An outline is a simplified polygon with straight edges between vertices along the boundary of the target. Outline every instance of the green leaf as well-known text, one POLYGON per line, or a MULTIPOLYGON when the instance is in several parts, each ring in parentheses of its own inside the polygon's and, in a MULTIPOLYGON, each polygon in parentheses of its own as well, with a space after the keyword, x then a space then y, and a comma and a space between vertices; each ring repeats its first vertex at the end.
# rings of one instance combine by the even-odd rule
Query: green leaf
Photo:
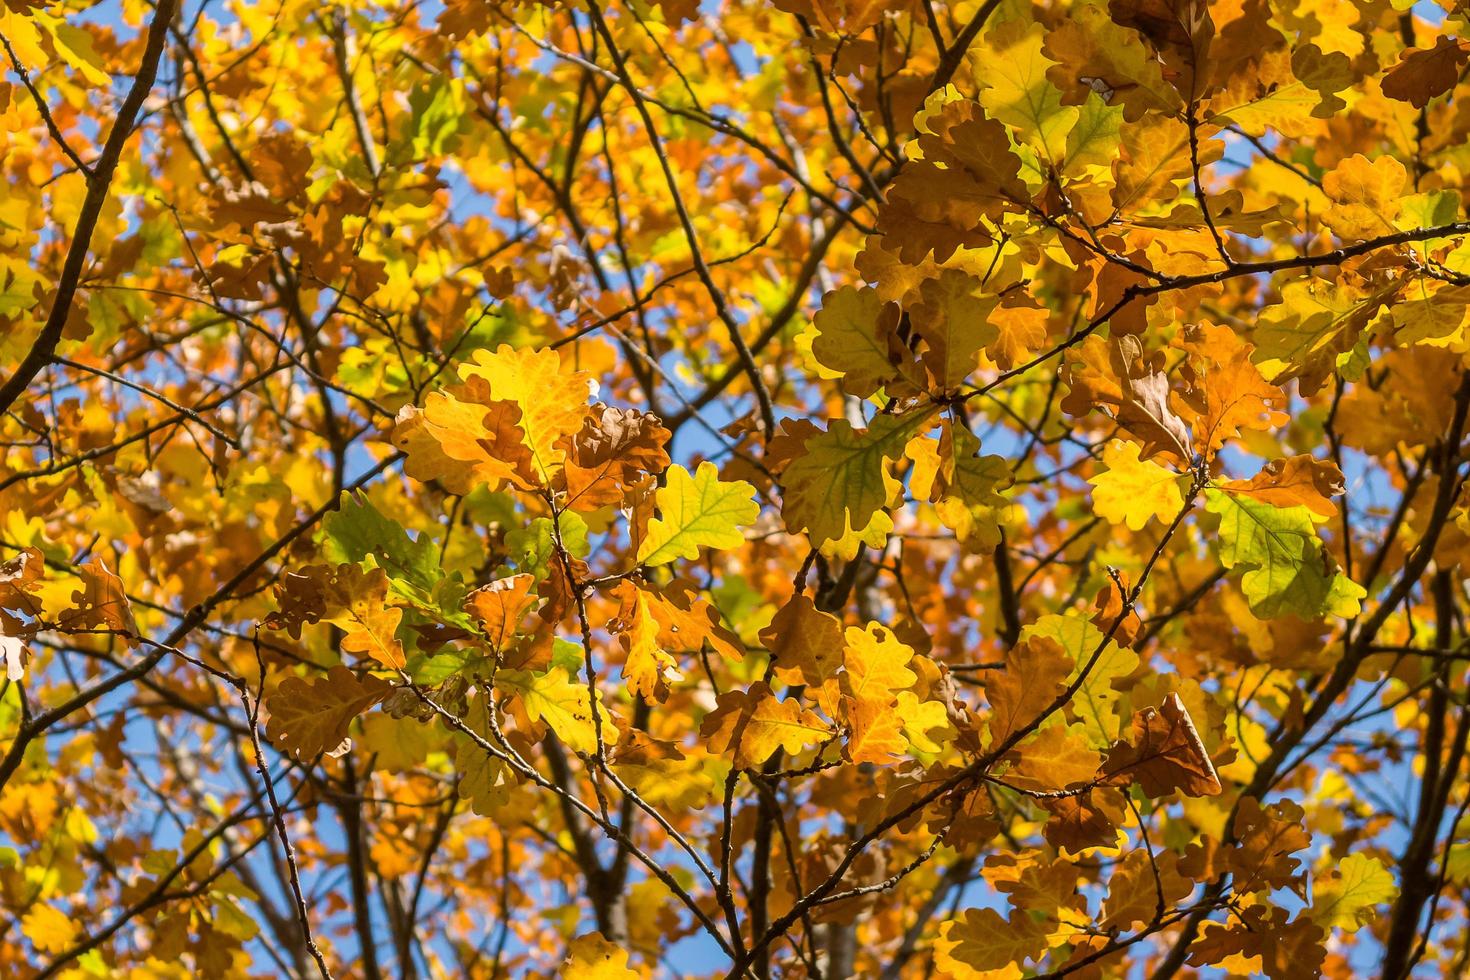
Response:
POLYGON ((432 655, 420 654, 409 658, 406 670, 414 682, 421 685, 435 685, 464 670, 471 661, 482 661, 484 658, 469 650, 440 651, 432 655))
POLYGON ((1228 568, 1244 572, 1240 584, 1254 614, 1267 619, 1291 612, 1307 620, 1329 615, 1356 616, 1366 591, 1336 570, 1334 561, 1317 534, 1311 511, 1303 505, 1280 508, 1244 495, 1212 489, 1206 491, 1207 510, 1221 517, 1217 545, 1221 562, 1228 568))
MULTIPOLYGON (((506 545, 508 556, 516 571, 533 574, 539 579, 546 578, 554 549, 553 522, 550 518, 534 518, 526 528, 515 529, 506 535, 506 545)), ((559 516, 559 527, 563 546, 572 557, 583 558, 590 554, 589 531, 584 519, 575 512, 565 511, 559 516)))
POLYGON ((702 462, 693 476, 683 466, 674 465, 668 471, 666 484, 657 490, 655 500, 662 517, 650 520, 647 534, 638 551, 638 562, 647 565, 667 564, 678 558, 697 559, 701 546, 722 549, 736 548, 745 542, 739 526, 753 523, 759 515, 759 504, 753 499, 755 487, 743 481, 727 482, 720 481, 715 463, 702 462))
POLYGON ((1044 56, 1044 28, 1039 24, 1025 26, 1018 20, 997 27, 989 36, 982 56, 977 62, 976 79, 986 86, 978 97, 990 117, 1015 128, 1019 134, 1019 141, 1029 145, 1051 163, 1065 159, 1068 134, 1079 118, 1078 107, 1061 105, 1062 92, 1047 79, 1047 70, 1058 63, 1044 56))
MULTIPOLYGON (((564 668, 554 667, 545 673, 537 674, 522 670, 502 671, 497 675, 497 687, 515 692, 519 696, 520 706, 529 722, 539 722, 548 726, 573 752, 590 753, 597 750, 596 731, 589 708, 589 693, 586 685, 564 668)), ((618 731, 598 699, 604 743, 609 745, 617 741, 618 731)))
POLYGON ((807 529, 815 544, 839 540, 850 531, 862 531, 898 488, 898 481, 887 472, 887 460, 899 458, 909 437, 930 421, 930 411, 923 410, 904 416, 878 415, 867 429, 855 430, 846 419, 833 420, 828 431, 805 440, 805 451, 788 466, 783 475, 785 490, 783 517, 791 530, 807 529))
POLYGON ((812 353, 822 365, 843 375, 840 385, 845 392, 865 398, 889 384, 907 365, 896 360, 891 350, 898 342, 895 332, 898 316, 885 320, 885 305, 874 288, 845 286, 824 295, 820 309, 814 317, 815 336, 812 342, 812 353))
POLYGON ((413 539, 401 525, 382 514, 362 493, 351 494, 343 492, 338 510, 326 516, 323 525, 328 539, 330 556, 337 562, 362 563, 369 554, 388 575, 393 591, 408 599, 422 602, 428 598, 444 575, 438 561, 438 546, 425 534, 413 539))
MULTIPOLYGON (((462 733, 455 733, 456 748, 455 767, 461 778, 458 788, 459 798, 471 801, 472 812, 484 816, 491 815, 507 804, 515 784, 515 777, 504 761, 490 754, 477 741, 462 733)), ((486 698, 482 695, 474 699, 464 721, 470 729, 488 742, 491 738, 487 715, 493 709, 486 698)))
POLYGON ((1124 111, 1122 107, 1109 105, 1095 92, 1090 94, 1079 109, 1080 115, 1077 122, 1068 134, 1066 145, 1066 161, 1062 172, 1069 176, 1076 176, 1089 166, 1111 167, 1112 162, 1118 158, 1124 111))
POLYGON ((1113 680, 1131 675, 1139 666, 1139 657, 1134 651, 1109 640, 1103 645, 1104 633, 1083 616, 1051 614, 1041 617, 1021 631, 1021 641, 1033 636, 1047 637, 1058 642, 1073 658, 1076 667, 1066 681, 1072 683, 1081 669, 1089 663, 1101 644, 1102 649, 1070 704, 1087 733, 1090 744, 1096 748, 1105 748, 1122 735, 1127 721, 1118 714, 1119 693, 1113 686, 1113 680))
POLYGON ((416 156, 425 157, 454 151, 458 144, 461 131, 465 128, 465 113, 457 97, 456 86, 443 76, 435 76, 432 81, 418 86, 410 93, 408 101, 411 112, 407 134, 416 156))
POLYGON ((1373 920, 1375 908, 1392 900, 1397 893, 1393 876, 1380 860, 1355 852, 1338 862, 1335 870, 1321 876, 1314 882, 1310 917, 1325 928, 1354 928, 1373 920))

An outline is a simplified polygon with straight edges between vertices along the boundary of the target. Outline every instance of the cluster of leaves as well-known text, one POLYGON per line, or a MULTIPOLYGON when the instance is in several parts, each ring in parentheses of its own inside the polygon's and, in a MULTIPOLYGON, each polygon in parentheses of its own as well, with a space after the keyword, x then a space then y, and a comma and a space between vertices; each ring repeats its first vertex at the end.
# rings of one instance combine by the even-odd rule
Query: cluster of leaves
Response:
POLYGON ((0 11, 0 365, 0 911, 0 963, 24 976, 1057 977, 1459 973, 1470 959, 1470 760, 1470 487, 1470 229, 1463 186, 1470 159, 1470 13, 1400 0, 1071 0, 400 2, 10 0, 0 11))

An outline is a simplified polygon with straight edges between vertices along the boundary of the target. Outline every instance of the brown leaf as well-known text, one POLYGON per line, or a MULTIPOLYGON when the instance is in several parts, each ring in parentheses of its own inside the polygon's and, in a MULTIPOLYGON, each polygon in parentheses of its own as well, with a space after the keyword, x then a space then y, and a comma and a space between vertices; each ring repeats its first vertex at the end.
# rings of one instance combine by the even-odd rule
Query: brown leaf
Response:
POLYGON ((1322 517, 1329 518, 1336 516, 1337 510, 1329 498, 1343 493, 1345 488, 1343 475, 1335 463, 1304 454, 1271 461, 1253 479, 1232 481, 1222 485, 1233 492, 1249 494, 1276 507, 1305 506, 1322 517))
POLYGON ((1104 339, 1094 335, 1069 353, 1063 376, 1071 391, 1062 402, 1063 410, 1078 418, 1096 408, 1105 411, 1141 443, 1140 458, 1147 459, 1162 453, 1169 454, 1178 465, 1185 465, 1190 461, 1192 438, 1188 427, 1169 405, 1169 382, 1164 370, 1164 355, 1161 350, 1145 356, 1141 340, 1133 335, 1104 339))
POLYGON ((611 408, 599 405, 584 419, 580 430, 567 438, 567 462, 557 488, 565 493, 565 506, 577 511, 588 511, 622 502, 625 486, 642 475, 662 472, 670 464, 666 446, 671 435, 656 416, 629 409, 611 408))
POLYGON ((1182 94, 1193 98, 1201 95, 1200 80, 1208 76, 1207 61, 1215 30, 1208 0, 1109 0, 1109 11, 1115 23, 1135 29, 1159 49, 1167 68, 1166 72, 1182 94))
POLYGON ((1171 692, 1158 708, 1145 708, 1135 713, 1133 721, 1133 741, 1119 740, 1109 751, 1103 770, 1110 782, 1120 785, 1136 780, 1148 797, 1159 798, 1179 790, 1190 796, 1216 796, 1223 790, 1213 765, 1181 699, 1171 692))
POLYGON ((946 666, 941 665, 939 675, 933 690, 934 697, 944 705, 947 719, 957 732, 956 744, 962 751, 977 755, 982 749, 978 722, 966 703, 959 698, 957 688, 952 675, 946 666))
POLYGON ((0 565, 0 607, 19 611, 29 618, 38 618, 42 608, 39 600, 32 594, 38 587, 44 573, 44 558, 39 549, 28 547, 0 565))
POLYGON ((1381 85, 1383 94, 1398 101, 1411 103, 1415 108, 1422 109, 1433 99, 1451 90, 1457 83, 1462 69, 1470 59, 1470 41, 1442 35, 1431 49, 1408 48, 1404 51, 1398 63, 1384 75, 1381 85))
POLYGON ((1111 847, 1116 843, 1117 827, 1125 819, 1125 805, 1121 792, 1107 787, 1097 787, 1079 795, 1039 799, 1038 804, 1052 815, 1043 828, 1043 835, 1050 844, 1075 854, 1092 847, 1111 847))
POLYGON ((1233 887, 1237 893, 1289 887, 1305 898, 1305 875, 1300 869, 1300 860, 1289 855, 1312 845, 1311 837, 1303 828, 1304 810, 1293 801, 1283 800, 1264 808, 1256 798, 1246 796, 1239 804, 1234 825, 1237 844, 1220 859, 1233 876, 1233 887))
POLYGON ((339 747, 345 738, 352 720, 382 699, 392 690, 392 685, 370 674, 360 680, 346 667, 339 665, 330 669, 326 675, 309 680, 295 677, 285 678, 266 702, 270 716, 267 729, 268 737, 273 744, 305 761, 339 747))
MULTIPOLYGON (((1110 578, 1100 590, 1094 600, 1095 611, 1091 623, 1105 634, 1112 630, 1112 639, 1122 647, 1131 647, 1142 628, 1142 622, 1135 609, 1130 606, 1125 609, 1125 592, 1119 589, 1119 584, 1110 578)), ((1128 586, 1128 579, 1125 573, 1119 573, 1119 579, 1125 591, 1128 586)))
POLYGON ((64 629, 83 629, 102 628, 114 631, 126 637, 131 645, 137 645, 138 630, 120 578, 111 572, 100 558, 94 557, 77 568, 83 583, 83 589, 73 593, 72 600, 78 606, 61 614, 57 620, 64 629))
POLYGON ((1003 669, 989 672, 985 685, 985 694, 991 710, 988 722, 991 748, 998 747, 1014 733, 1034 722, 1064 690, 1064 683, 1074 666, 1072 659, 1058 642, 1050 637, 1033 636, 1007 651, 1003 669))
POLYGON ((1253 905, 1242 909, 1226 923, 1209 922, 1191 948, 1190 964, 1196 966, 1215 964, 1236 956, 1261 956, 1261 972, 1270 980, 1315 980, 1322 975, 1322 965, 1326 955, 1323 944, 1327 937, 1324 931, 1304 913, 1288 923, 1288 912, 1281 908, 1253 905))
POLYGON ((514 639, 519 621, 536 599, 529 593, 536 580, 534 576, 523 573, 494 581, 466 596, 464 610, 480 622, 483 633, 491 648, 497 655, 508 649, 514 639))

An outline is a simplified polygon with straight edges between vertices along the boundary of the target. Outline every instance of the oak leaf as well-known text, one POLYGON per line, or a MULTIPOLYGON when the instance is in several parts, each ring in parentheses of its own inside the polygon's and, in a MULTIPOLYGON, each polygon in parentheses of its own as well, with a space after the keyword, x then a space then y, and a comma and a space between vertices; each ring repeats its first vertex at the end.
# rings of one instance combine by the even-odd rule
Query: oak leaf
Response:
POLYGON ((559 975, 566 980, 633 980, 643 975, 629 967, 629 951, 624 947, 609 941, 600 933, 591 932, 578 937, 570 945, 559 975))
POLYGON ((935 963, 943 970, 959 976, 971 975, 975 971, 996 971, 1013 965, 1020 966, 1025 960, 1038 957, 1046 948, 1047 925, 1023 912, 1013 912, 1008 920, 992 908, 967 909, 957 917, 942 923, 935 947, 935 963))
POLYGON ((1180 475, 1152 461, 1139 459, 1139 446, 1134 443, 1115 440, 1104 446, 1102 460, 1108 469, 1089 478, 1088 483, 1092 485, 1094 511, 1110 523, 1124 524, 1133 531, 1142 530, 1150 520, 1171 521, 1183 508, 1183 495, 1180 489, 1180 475))
POLYGON ((1451 90, 1457 83, 1470 56, 1470 41, 1441 35, 1432 48, 1423 49, 1412 47, 1403 52, 1398 63, 1384 75, 1381 84, 1383 94, 1393 99, 1411 104, 1421 110, 1433 99, 1451 90))
POLYGON ((817 334, 812 341, 812 353, 823 366, 840 374, 839 388, 858 397, 869 397, 881 388, 894 394, 917 390, 916 378, 919 374, 912 362, 912 356, 899 335, 900 312, 896 304, 882 302, 875 288, 846 286, 823 295, 821 307, 812 321, 817 334))
POLYGON ((745 691, 727 691, 718 697, 715 709, 705 716, 699 732, 711 751, 718 753, 731 752, 736 769, 750 769, 758 767, 778 749, 794 755, 823 741, 831 734, 830 727, 813 712, 800 706, 795 699, 778 700, 765 683, 758 682, 745 691))
POLYGON ((1188 427, 1169 404, 1169 380, 1163 369, 1163 355, 1160 350, 1146 355, 1141 341, 1132 335, 1105 340, 1094 335, 1068 353, 1063 376, 1070 389, 1060 407, 1069 414, 1079 418, 1094 409, 1103 409, 1140 442, 1140 458, 1149 459, 1162 453, 1170 454, 1175 463, 1182 465, 1190 460, 1192 438, 1188 427))
POLYGON ((62 613, 57 619, 63 629, 106 629, 123 636, 129 645, 137 646, 139 634, 130 603, 120 578, 109 570, 100 557, 94 557, 76 567, 83 587, 72 594, 73 608, 62 613))
POLYGON ((536 600, 531 591, 535 583, 534 575, 522 573, 493 581, 487 585, 470 593, 465 597, 464 608, 480 625, 482 633, 492 649, 497 655, 507 650, 513 642, 521 619, 536 600))
POLYGON ((1170 693, 1158 708, 1146 707, 1134 714, 1132 740, 1120 740, 1110 750, 1100 772, 1111 782, 1119 784, 1136 781, 1147 796, 1154 798, 1165 797, 1178 790, 1189 796, 1212 796, 1220 794, 1222 787, 1212 761, 1179 695, 1170 693))
POLYGON ((1321 518, 1332 518, 1338 513, 1330 498, 1342 494, 1345 488, 1343 475, 1334 462, 1304 455, 1270 461, 1254 478, 1223 483, 1221 488, 1237 495, 1248 495, 1278 508, 1303 506, 1321 518))
POLYGON ((700 548, 727 549, 737 547, 745 541, 738 527, 753 523, 759 515, 759 505, 753 498, 755 488, 743 481, 720 481, 716 465, 705 460, 692 475, 682 466, 672 466, 667 473, 667 483, 656 492, 656 503, 661 516, 649 522, 647 533, 639 547, 637 559, 641 564, 654 566, 671 562, 679 558, 693 559, 698 557, 700 548))
POLYGON ((523 731, 534 735, 543 725, 574 752, 591 754, 597 751, 599 727, 604 747, 617 742, 618 731, 599 696, 597 705, 598 719, 594 722, 587 685, 559 665, 542 672, 523 670, 502 670, 496 674, 496 688, 517 694, 512 708, 523 731))
POLYGON ((1289 612, 1310 620, 1328 615, 1349 616, 1357 614, 1366 591, 1341 573, 1319 537, 1311 510, 1303 505, 1279 507, 1253 496, 1225 490, 1206 490, 1206 509, 1220 517, 1218 544, 1220 559, 1227 569, 1242 571, 1241 586, 1255 615, 1268 619, 1289 612))
POLYGON ((819 432, 805 441, 805 452, 786 466, 781 479, 786 490, 781 513, 789 530, 808 530, 815 544, 837 541, 853 531, 862 532, 901 486, 889 470, 889 461, 900 458, 907 439, 929 423, 928 413, 919 411, 904 416, 878 415, 867 429, 855 429, 847 419, 833 419, 827 432, 819 432))
POLYGON ((270 717, 267 728, 269 741, 305 762, 338 748, 346 738, 351 721, 387 696, 392 689, 390 683, 369 674, 359 678, 344 666, 339 665, 331 668, 325 675, 310 679, 291 677, 283 680, 266 702, 270 717))
POLYGON ((1039 805, 1051 814, 1042 829, 1046 842, 1075 855, 1091 847, 1113 847, 1117 840, 1118 828, 1126 818, 1126 805, 1120 791, 1107 787, 1095 787, 1082 793, 1038 800, 1039 805))
POLYGON ((1342 161, 1321 179, 1323 192, 1333 203, 1322 219, 1343 240, 1351 243, 1393 233, 1398 230, 1394 222, 1400 210, 1402 197, 1408 181, 1408 171, 1398 160, 1386 155, 1370 160, 1361 154, 1355 154, 1342 161))
POLYGON ((1312 902, 1308 915, 1325 929, 1338 928, 1353 929, 1373 921, 1378 907, 1392 901, 1399 891, 1392 874, 1380 860, 1361 853, 1354 853, 1346 856, 1327 872, 1315 878, 1312 885, 1312 902))
POLYGON ((654 600, 649 593, 627 581, 618 586, 620 606, 616 619, 609 623, 609 630, 617 635, 625 653, 622 672, 631 692, 645 699, 662 702, 668 695, 668 681, 681 678, 676 659, 660 642, 660 626, 652 611, 654 600))
POLYGON ((621 503, 628 488, 644 475, 661 473, 668 467, 669 459, 666 447, 671 435, 656 416, 634 410, 595 405, 583 421, 580 429, 569 437, 566 462, 558 481, 558 489, 564 492, 564 505, 575 510, 587 511, 621 503))
POLYGON ((768 626, 758 636, 771 654, 777 678, 789 685, 803 684, 818 688, 839 669, 844 659, 843 630, 840 619, 818 609, 811 598, 803 593, 796 593, 777 612, 768 626))
POLYGON ((988 718, 989 746, 994 749, 1004 743, 1015 733, 1036 722, 1064 690, 1064 684, 1074 665, 1059 642, 1048 637, 1032 636, 1006 651, 1004 666, 986 678, 985 694, 991 710, 988 718))

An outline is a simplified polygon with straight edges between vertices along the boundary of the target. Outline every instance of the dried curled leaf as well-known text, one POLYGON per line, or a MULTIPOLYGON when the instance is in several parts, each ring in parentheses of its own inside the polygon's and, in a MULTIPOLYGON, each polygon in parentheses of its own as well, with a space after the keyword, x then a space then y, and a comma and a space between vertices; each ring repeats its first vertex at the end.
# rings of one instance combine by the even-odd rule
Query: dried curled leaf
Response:
POLYGON ((1080 417, 1097 408, 1107 413, 1140 442, 1142 459, 1149 459, 1162 453, 1170 455, 1175 465, 1182 466, 1190 461, 1192 437, 1189 428, 1170 405, 1170 386, 1161 350, 1145 355, 1142 343, 1137 337, 1127 335, 1105 340, 1094 335, 1068 354, 1063 376, 1070 389, 1060 406, 1069 414, 1080 417))
POLYGON ((1164 797, 1178 790, 1190 796, 1213 796, 1221 793, 1222 787, 1212 761, 1179 695, 1170 693, 1158 708, 1146 707, 1134 714, 1132 740, 1120 740, 1110 750, 1101 771, 1108 781, 1117 784, 1136 782, 1150 798, 1164 797))
POLYGON ((57 620, 64 629, 103 629, 113 631, 126 638, 130 645, 137 645, 138 630, 129 601, 120 578, 109 570, 101 558, 92 558, 77 568, 83 584, 83 590, 73 593, 74 608, 63 613, 57 620))

